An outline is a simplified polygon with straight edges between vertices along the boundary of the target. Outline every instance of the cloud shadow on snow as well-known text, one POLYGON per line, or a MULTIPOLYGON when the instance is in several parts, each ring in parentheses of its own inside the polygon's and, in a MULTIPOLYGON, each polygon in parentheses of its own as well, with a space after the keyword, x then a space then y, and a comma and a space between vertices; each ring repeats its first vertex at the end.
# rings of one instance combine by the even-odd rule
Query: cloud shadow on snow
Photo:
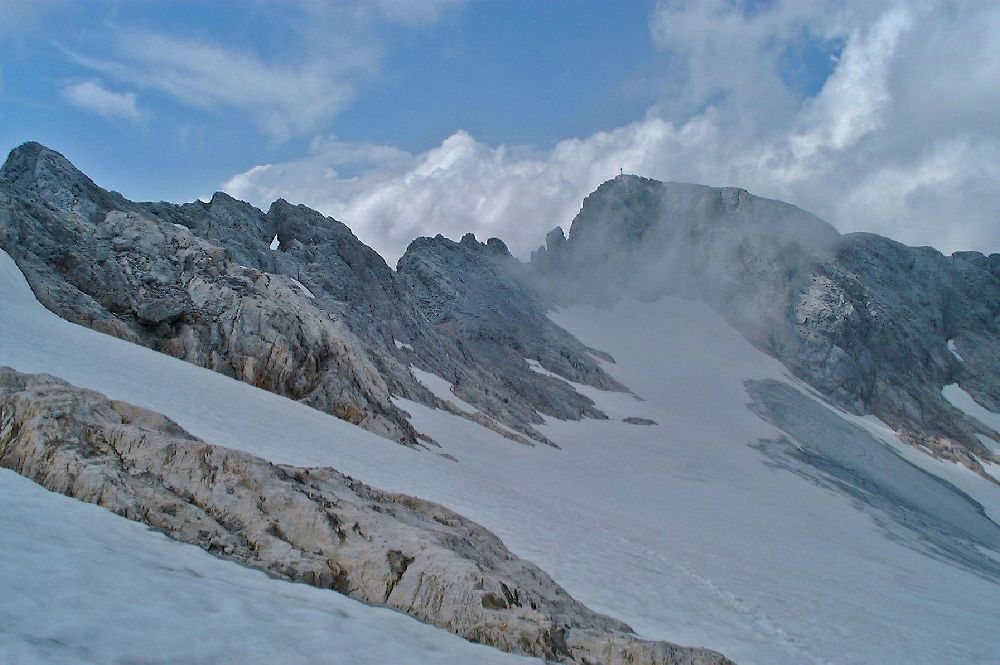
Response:
POLYGON ((752 401, 748 406, 757 415, 787 435, 774 439, 763 439, 751 445, 767 457, 769 466, 794 473, 822 487, 849 496, 858 509, 868 513, 892 540, 952 563, 995 583, 1000 583, 1000 562, 987 556, 979 548, 1000 552, 1000 527, 989 518, 980 504, 946 481, 913 465, 881 441, 786 383, 770 380, 747 381, 746 386, 752 401))

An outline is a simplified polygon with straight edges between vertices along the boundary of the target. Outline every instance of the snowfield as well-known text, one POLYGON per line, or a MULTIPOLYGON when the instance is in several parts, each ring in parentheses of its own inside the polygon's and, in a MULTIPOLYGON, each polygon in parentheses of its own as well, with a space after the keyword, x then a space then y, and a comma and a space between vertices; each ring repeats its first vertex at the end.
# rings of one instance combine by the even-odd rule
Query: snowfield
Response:
MULTIPOLYGON (((630 623, 643 636, 718 649, 742 665, 1000 663, 1000 588, 995 579, 936 554, 849 495, 783 467, 753 445, 782 435, 748 408, 747 380, 793 382, 779 363, 760 353, 705 305, 675 299, 623 305, 612 311, 577 306, 552 317, 586 344, 611 353, 618 360, 603 367, 636 393, 608 393, 582 387, 610 417, 608 421, 548 422, 539 429, 562 448, 519 446, 461 417, 399 399, 417 426, 460 462, 400 446, 307 407, 177 360, 63 321, 39 306, 10 257, 0 252, 0 363, 25 372, 44 372, 169 415, 198 437, 286 464, 331 466, 370 484, 440 502, 495 531, 514 553, 533 561, 587 605, 630 623), (624 417, 649 418, 658 424, 647 428, 621 422, 624 417)), ((79 600, 98 594, 108 605, 99 611, 47 608, 89 635, 91 648, 133 655, 140 644, 123 631, 102 631, 102 623, 139 613, 157 588, 168 594, 167 579, 192 590, 158 607, 162 623, 148 626, 158 657, 193 662, 223 643, 195 644, 230 618, 257 644, 298 644, 293 655, 260 662, 287 662, 321 653, 332 662, 360 662, 314 640, 339 640, 337 607, 357 618, 358 654, 382 631, 410 648, 400 660, 385 650, 396 646, 372 642, 372 662, 447 662, 468 647, 466 662, 515 662, 390 612, 406 629, 378 623, 385 613, 327 592, 270 580, 87 506, 46 492, 9 473, 3 473, 0 489, 17 514, 4 517, 4 550, 37 548, 45 557, 4 557, 2 617, 37 607, 46 583, 7 585, 9 579, 51 575, 49 559, 75 567, 59 537, 122 555, 60 585, 80 584, 79 600), (100 595, 127 571, 147 571, 153 591, 100 595), (211 608, 243 604, 261 613, 250 617, 236 609, 220 618, 211 608), (178 555, 212 583, 185 572, 178 555), (170 561, 171 573, 153 565, 170 561), (274 602, 273 616, 259 605, 274 602), (270 626, 257 633, 256 619, 270 626)), ((955 483, 997 516, 1000 490, 967 471, 928 458, 919 465, 955 483)), ((886 447, 906 458, 925 455, 902 445, 877 421, 856 419, 886 447)), ((4 644, 29 645, 38 623, 4 621, 4 644)), ((46 662, 77 661, 71 649, 51 641, 46 662)), ((451 390, 432 375, 418 377, 443 394, 451 390)))
POLYGON ((508 665, 540 663, 469 642, 392 610, 368 606, 340 594, 269 578, 263 573, 215 557, 197 547, 180 543, 96 506, 50 492, 11 471, 0 468, 0 492, 5 508, 0 517, 3 551, 0 579, 0 659, 5 665, 48 663, 145 663, 275 665, 425 663, 463 665, 471 662, 508 665))

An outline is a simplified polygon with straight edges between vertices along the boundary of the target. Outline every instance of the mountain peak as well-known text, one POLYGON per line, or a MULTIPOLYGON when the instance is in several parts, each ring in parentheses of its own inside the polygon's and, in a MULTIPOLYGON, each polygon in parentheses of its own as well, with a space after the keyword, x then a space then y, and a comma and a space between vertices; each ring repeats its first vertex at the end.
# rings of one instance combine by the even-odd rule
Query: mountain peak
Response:
POLYGON ((98 185, 60 153, 36 142, 27 142, 11 151, 6 161, 0 169, 0 182, 62 209, 69 211, 92 221, 100 220, 110 210, 132 210, 134 205, 116 192, 109 192, 98 185))
POLYGON ((32 178, 37 177, 45 173, 67 177, 76 180, 81 178, 89 180, 85 175, 60 153, 34 141, 29 141, 13 149, 0 169, 0 177, 6 180, 20 180, 26 177, 32 178))

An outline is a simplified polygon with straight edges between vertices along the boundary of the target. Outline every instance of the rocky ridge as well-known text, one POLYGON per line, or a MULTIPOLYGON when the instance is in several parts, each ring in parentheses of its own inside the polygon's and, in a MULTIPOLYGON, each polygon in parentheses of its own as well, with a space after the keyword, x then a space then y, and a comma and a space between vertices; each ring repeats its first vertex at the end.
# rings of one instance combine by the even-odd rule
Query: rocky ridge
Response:
POLYGON ((421 436, 392 398, 403 397, 472 419, 514 440, 550 443, 535 427, 546 416, 569 419, 605 417, 590 400, 556 377, 532 371, 529 361, 571 381, 609 390, 628 390, 601 368, 612 359, 584 345, 549 320, 545 313, 554 305, 673 295, 706 301, 755 344, 835 404, 855 414, 875 414, 912 444, 985 475, 979 460, 997 459, 982 442, 998 434, 952 406, 941 394, 942 387, 956 382, 986 408, 1000 412, 1000 256, 963 252, 947 257, 930 248, 911 248, 874 234, 841 234, 820 219, 789 204, 756 197, 738 188, 717 188, 619 176, 588 195, 567 236, 557 227, 527 265, 512 257, 501 240, 417 238, 393 270, 342 223, 278 199, 266 213, 219 192, 208 203, 135 203, 97 186, 55 151, 30 143, 14 150, 0 172, 0 246, 14 257, 41 302, 64 318, 150 347, 302 401, 406 445, 420 445, 421 436), (435 395, 412 374, 410 366, 438 375, 454 386, 454 395, 476 407, 474 415, 435 395))
POLYGON ((625 624, 586 609, 534 565, 511 554, 496 536, 478 525, 438 505, 412 497, 380 491, 327 468, 301 468, 273 464, 249 454, 203 443, 162 415, 73 386, 52 376, 23 374, 0 367, 0 463, 54 491, 99 505, 132 520, 143 522, 173 538, 280 577, 338 591, 365 602, 392 607, 477 642, 555 662, 614 665, 726 665, 732 662, 712 651, 638 639, 625 624))
MULTIPOLYGON (((403 263, 408 266, 436 266, 437 271, 411 271, 404 280, 344 225, 313 210, 278 199, 266 213, 219 192, 207 203, 135 203, 97 186, 60 154, 33 142, 14 149, 0 171, 0 246, 15 259, 42 304, 64 318, 183 359, 303 402, 409 446, 426 442, 391 398, 403 397, 471 418, 517 441, 551 443, 533 427, 545 415, 561 418, 604 417, 591 401, 557 379, 540 377, 504 346, 511 336, 469 338, 466 318, 476 318, 480 330, 502 327, 496 309, 439 311, 431 300, 413 296, 409 287, 466 294, 471 275, 448 263, 436 262, 444 239, 423 239, 411 246, 403 263), (455 393, 479 409, 472 416, 435 395, 414 377, 411 366, 436 374, 456 386, 455 393)), ((537 299, 525 303, 534 336, 519 352, 580 382, 623 390, 600 367, 588 349, 549 321, 537 299)), ((461 250, 486 262, 517 264, 509 254, 493 252, 487 261, 476 243, 466 242, 461 250)))
POLYGON ((895 429, 903 439, 945 459, 959 462, 990 480, 978 460, 996 459, 978 438, 997 439, 997 433, 952 406, 942 395, 943 386, 956 382, 986 408, 1000 412, 1000 255, 962 252, 947 257, 929 247, 908 247, 884 237, 860 233, 841 235, 821 220, 789 204, 756 197, 743 190, 661 182, 632 176, 621 176, 603 184, 586 199, 567 236, 557 227, 531 259, 536 286, 558 303, 606 302, 625 295, 645 300, 670 295, 706 301, 760 349, 782 361, 790 371, 839 406, 855 414, 874 414, 895 429), (961 360, 947 346, 951 339, 961 360))

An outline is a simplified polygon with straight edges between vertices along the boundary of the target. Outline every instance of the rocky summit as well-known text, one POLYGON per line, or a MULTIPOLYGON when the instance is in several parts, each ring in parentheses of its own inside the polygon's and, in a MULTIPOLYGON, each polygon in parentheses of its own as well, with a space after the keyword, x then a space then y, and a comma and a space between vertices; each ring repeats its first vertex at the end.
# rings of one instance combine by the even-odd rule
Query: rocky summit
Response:
POLYGON ((126 339, 303 402, 408 446, 433 445, 392 399, 400 396, 469 418, 521 443, 552 443, 534 427, 546 416, 562 419, 606 418, 573 383, 607 390, 629 391, 601 367, 614 359, 579 342, 545 315, 556 304, 609 303, 624 297, 650 300, 671 294, 708 303, 758 347, 835 404, 851 412, 878 416, 912 444, 985 475, 978 460, 994 459, 980 438, 997 435, 943 398, 941 388, 956 382, 984 406, 1000 411, 1000 256, 965 252, 946 257, 931 248, 912 248, 873 234, 841 234, 820 219, 789 204, 753 196, 744 190, 671 183, 624 175, 606 182, 586 198, 567 235, 557 226, 527 264, 513 257, 500 238, 481 243, 470 233, 456 243, 441 236, 414 240, 393 270, 342 223, 279 198, 266 213, 223 193, 190 204, 136 203, 99 187, 58 153, 34 142, 15 148, 0 171, 0 246, 14 258, 42 303, 63 318, 126 339), (438 375, 452 385, 455 402, 418 381, 410 367, 438 375))
POLYGON ((608 302, 623 297, 652 300, 669 294, 704 301, 721 314, 755 346, 784 363, 791 373, 840 407, 858 415, 873 414, 892 427, 906 441, 937 456, 960 463, 992 481, 978 460, 995 459, 980 437, 996 441, 997 433, 953 406, 942 395, 942 387, 957 383, 988 409, 1000 411, 1000 256, 961 251, 948 257, 929 247, 909 247, 882 236, 864 233, 841 235, 820 219, 787 203, 756 197, 743 190, 661 182, 633 176, 621 176, 603 184, 586 199, 567 236, 557 227, 530 259, 538 288, 557 302, 608 302))
POLYGON ((624 390, 600 368, 599 357, 547 319, 541 299, 526 295, 516 276, 521 266, 495 238, 483 246, 470 237, 458 245, 441 238, 415 240, 394 272, 378 254, 358 240, 345 225, 308 208, 277 200, 266 213, 221 193, 191 204, 135 203, 97 186, 60 154, 33 142, 14 150, 0 171, 0 246, 16 260, 42 304, 65 319, 135 342, 305 403, 409 446, 431 443, 411 426, 407 415, 391 401, 395 395, 471 417, 516 441, 550 443, 534 427, 545 416, 567 419, 605 416, 567 383, 531 371, 527 359, 586 385, 624 390), (454 386, 455 394, 478 409, 474 417, 433 393, 413 376, 410 366, 441 376, 454 386))
MULTIPOLYGON (((802 564, 788 608, 812 607, 814 582, 828 586, 836 573, 861 596, 880 578, 923 580, 930 561, 946 593, 1000 580, 1000 532, 990 499, 996 496, 1000 423, 1000 255, 939 252, 864 233, 843 235, 809 212, 738 189, 664 182, 624 174, 599 185, 565 231, 556 226, 527 261, 519 260, 500 239, 417 237, 393 268, 340 221, 279 198, 264 211, 221 192, 194 203, 134 202, 97 185, 60 154, 35 142, 14 149, 0 170, 0 250, 12 321, 0 349, 14 369, 0 368, 0 464, 52 490, 99 506, 222 557, 268 573, 404 612, 475 642, 551 661, 594 665, 731 663, 716 651, 639 638, 627 624, 588 608, 564 590, 557 578, 595 608, 645 621, 635 607, 659 593, 656 626, 696 632, 686 613, 711 606, 720 633, 749 630, 718 648, 771 645, 794 662, 829 660, 841 644, 812 647, 783 629, 784 599, 775 592, 791 566, 802 564), (115 381, 135 365, 140 376, 175 373, 191 393, 150 403, 137 380, 115 381), (514 541, 554 575, 515 555, 486 527, 418 496, 435 496, 514 541), (810 568, 834 542, 850 541, 848 562, 810 568), (76 346, 116 367, 91 384, 101 368, 77 361, 76 346), (697 588, 680 615, 670 613, 676 591, 697 588), (408 494, 382 491, 328 465, 405 490, 408 494), (201 367, 301 403, 314 411, 197 368, 201 367), (748 587, 740 578, 744 565, 764 573, 748 587), (213 421, 199 411, 212 399, 222 415, 213 421), (318 410, 409 448, 387 443, 318 410)), ((923 586, 905 583, 905 602, 922 602, 923 586)), ((810 640, 830 642, 810 625, 810 640)))

